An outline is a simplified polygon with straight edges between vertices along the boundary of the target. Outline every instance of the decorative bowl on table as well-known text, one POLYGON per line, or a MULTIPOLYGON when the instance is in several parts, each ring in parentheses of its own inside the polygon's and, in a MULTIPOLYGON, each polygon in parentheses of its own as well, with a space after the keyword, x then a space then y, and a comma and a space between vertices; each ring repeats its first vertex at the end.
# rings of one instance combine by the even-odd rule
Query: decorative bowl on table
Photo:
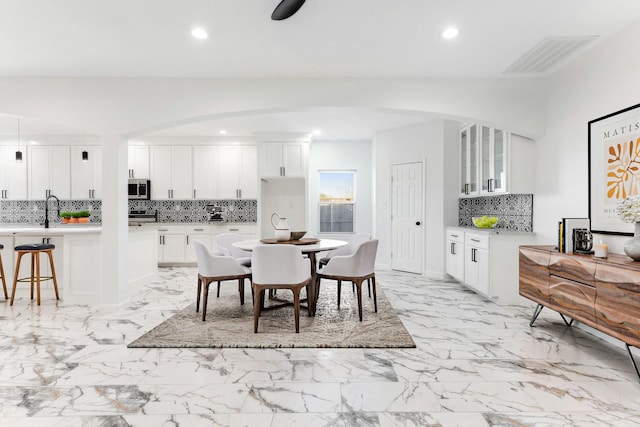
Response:
POLYGON ((291 231, 291 235, 290 240, 300 240, 306 233, 306 231, 291 231))
POLYGON ((498 218, 494 216, 485 216, 487 215, 480 217, 473 217, 472 220, 474 225, 478 228, 495 228, 498 222, 498 218))

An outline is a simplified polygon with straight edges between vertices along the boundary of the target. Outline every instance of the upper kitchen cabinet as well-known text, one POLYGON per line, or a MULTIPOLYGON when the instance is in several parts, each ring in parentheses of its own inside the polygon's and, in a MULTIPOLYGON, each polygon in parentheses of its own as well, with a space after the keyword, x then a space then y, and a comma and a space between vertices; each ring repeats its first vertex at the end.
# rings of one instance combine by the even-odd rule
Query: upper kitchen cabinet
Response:
POLYGON ((70 160, 70 146, 30 146, 28 149, 28 198, 32 200, 45 199, 50 195, 54 195, 61 199, 69 199, 71 194, 70 189, 70 173, 71 169, 70 160))
POLYGON ((153 146, 149 148, 150 158, 151 197, 154 199, 193 199, 192 151, 192 146, 153 146))
POLYGON ((218 151, 219 155, 218 174, 218 197, 222 199, 257 199, 258 188, 257 159, 257 150, 255 146, 221 146, 218 151))
POLYGON ((219 149, 215 146, 193 146, 193 199, 214 199, 218 197, 218 177, 219 149))
POLYGON ((307 167, 308 144, 299 142, 293 143, 283 143, 259 142, 260 157, 260 177, 306 177, 307 167))
POLYGON ((478 177, 479 153, 478 128, 475 124, 464 127, 460 130, 460 193, 461 197, 474 196, 479 194, 478 177))
POLYGON ((128 146, 128 166, 129 178, 148 179, 150 174, 149 146, 128 146))
POLYGON ((72 199, 100 199, 102 187, 101 185, 102 179, 102 147, 98 146, 71 146, 71 195, 72 199))
POLYGON ((465 197, 509 193, 533 193, 532 177, 534 162, 534 152, 533 141, 527 138, 498 129, 482 125, 472 124, 462 128, 460 132, 460 197, 465 197))
POLYGON ((20 148, 17 146, 4 146, 0 148, 0 199, 7 200, 22 200, 27 199, 27 169, 26 150, 23 146, 21 150, 23 157, 22 161, 16 161, 16 152, 20 148))

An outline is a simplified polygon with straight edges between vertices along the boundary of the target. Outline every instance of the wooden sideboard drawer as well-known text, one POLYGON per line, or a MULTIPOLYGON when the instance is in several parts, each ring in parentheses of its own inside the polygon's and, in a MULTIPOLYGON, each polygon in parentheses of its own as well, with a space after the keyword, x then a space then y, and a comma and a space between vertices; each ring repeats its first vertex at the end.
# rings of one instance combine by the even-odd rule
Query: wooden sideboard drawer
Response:
POLYGON ((592 256, 578 255, 559 253, 550 253, 549 269, 550 274, 577 282, 592 286, 595 286, 595 278, 596 262, 592 256))
POLYGON ((565 314, 592 327, 596 327, 595 305, 596 297, 596 288, 594 287, 560 277, 551 274, 549 278, 549 290, 550 308, 565 314))
POLYGON ((596 275, 597 297, 595 306, 597 329, 604 331, 617 338, 638 347, 640 342, 640 272, 636 269, 628 268, 607 264, 598 264, 596 275))
POLYGON ((549 271, 548 269, 550 256, 548 251, 544 252, 525 247, 520 247, 519 254, 519 293, 523 296, 546 306, 550 301, 549 294, 549 271))

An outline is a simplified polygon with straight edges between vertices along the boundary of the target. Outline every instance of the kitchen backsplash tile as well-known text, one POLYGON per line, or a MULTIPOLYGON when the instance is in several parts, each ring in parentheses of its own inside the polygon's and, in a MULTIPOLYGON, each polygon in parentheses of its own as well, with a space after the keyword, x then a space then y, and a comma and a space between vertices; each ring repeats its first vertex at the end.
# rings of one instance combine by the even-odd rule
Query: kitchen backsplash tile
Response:
POLYGON ((497 227, 512 231, 533 232, 533 194, 507 194, 502 195, 459 199, 459 226, 473 227, 472 218, 485 215, 490 216, 495 216, 499 219, 497 227))
MULTIPOLYGON (((225 211, 224 218, 226 222, 257 222, 257 200, 129 200, 129 210, 143 210, 151 212, 158 211, 158 222, 209 222, 209 215, 206 209, 207 205, 223 206, 225 211)), ((26 200, 12 200, 8 201, 2 200, 0 204, 0 223, 44 223, 45 201, 41 200, 30 201, 26 200)), ((60 211, 73 211, 86 210, 91 212, 90 222, 101 223, 101 200, 60 200, 60 211)), ((57 215, 57 208, 54 201, 50 200, 49 205, 50 212, 49 217, 50 222, 61 222, 57 215)))

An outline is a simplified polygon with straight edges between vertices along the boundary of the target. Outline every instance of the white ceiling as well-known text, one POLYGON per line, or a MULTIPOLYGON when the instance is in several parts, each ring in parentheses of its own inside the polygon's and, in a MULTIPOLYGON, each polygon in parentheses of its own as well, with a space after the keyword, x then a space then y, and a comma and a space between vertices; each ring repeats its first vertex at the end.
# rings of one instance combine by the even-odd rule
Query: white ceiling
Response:
MULTIPOLYGON (((0 77, 27 76, 96 77, 346 77, 369 78, 471 77, 516 78, 503 71, 547 36, 599 36, 587 49, 640 18, 640 0, 308 0, 296 15, 286 21, 272 21, 269 16, 280 0, 0 0, 0 77), (448 41, 440 38, 439 32, 449 24, 460 27, 460 37, 448 41), (203 41, 192 38, 189 31, 196 25, 208 29, 209 39, 203 41)), ((365 111, 342 111, 342 117, 327 111, 306 112, 240 118, 181 128, 186 134, 215 134, 221 127, 242 134, 258 131, 298 132, 304 122, 307 131, 320 126, 328 139, 370 137, 373 131, 415 122, 416 118, 365 111), (343 127, 334 132, 329 128, 341 122, 343 127), (353 128, 345 128, 344 122, 353 122, 353 128)))

